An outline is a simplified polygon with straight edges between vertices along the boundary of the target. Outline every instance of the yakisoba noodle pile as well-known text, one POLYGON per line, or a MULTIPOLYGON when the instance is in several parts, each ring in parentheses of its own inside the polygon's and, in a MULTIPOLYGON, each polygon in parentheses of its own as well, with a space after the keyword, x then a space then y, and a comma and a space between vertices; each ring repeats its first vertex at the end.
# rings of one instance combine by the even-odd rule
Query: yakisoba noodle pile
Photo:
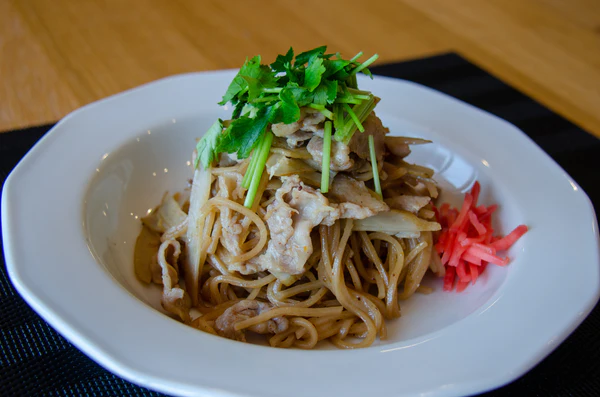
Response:
POLYGON ((356 89, 355 70, 366 64, 326 53, 322 47, 294 57, 289 51, 280 63, 267 66, 247 61, 224 97, 236 107, 232 120, 215 123, 196 148, 194 176, 189 187, 178 194, 165 194, 160 205, 143 220, 143 228, 136 245, 135 260, 136 276, 143 282, 162 285, 162 307, 179 320, 202 331, 242 341, 251 333, 264 335, 271 346, 311 349, 324 339, 341 348, 369 347, 377 338, 386 339, 386 320, 401 317, 400 303, 417 292, 430 292, 419 284, 428 270, 441 277, 445 271, 433 246, 434 234, 439 228, 431 202, 439 194, 430 169, 405 162, 410 145, 428 143, 421 139, 390 136, 373 109, 379 100, 369 92, 356 89), (323 96, 318 95, 322 85, 336 85, 323 96), (312 70, 316 70, 321 80, 315 84, 312 70), (239 150, 230 148, 238 140, 239 150))

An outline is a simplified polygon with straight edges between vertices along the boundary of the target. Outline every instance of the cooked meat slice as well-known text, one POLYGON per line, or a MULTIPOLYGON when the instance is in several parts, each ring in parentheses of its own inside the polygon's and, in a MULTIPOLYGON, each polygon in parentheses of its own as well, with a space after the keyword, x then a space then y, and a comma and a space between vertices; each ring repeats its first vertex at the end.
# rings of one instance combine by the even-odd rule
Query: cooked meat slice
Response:
MULTIPOLYGON (((242 300, 229 308, 220 316, 215 320, 215 327, 218 334, 231 339, 246 342, 245 330, 235 330, 235 324, 240 322, 257 316, 273 307, 268 303, 252 300, 242 300)), ((275 334, 286 331, 289 326, 289 321, 284 317, 275 317, 267 321, 248 328, 248 330, 261 334, 266 334, 268 333, 275 334)))
POLYGON ((236 153, 230 154, 224 152, 219 155, 219 167, 228 167, 236 165, 238 162, 237 155, 236 153))
POLYGON ((313 137, 313 133, 305 131, 299 130, 288 136, 287 137, 286 142, 288 147, 292 148, 296 148, 303 145, 305 141, 309 140, 313 137))
POLYGON ((389 207, 393 209, 404 210, 417 214, 421 208, 425 207, 430 201, 430 197, 424 196, 418 196, 400 195, 385 200, 385 202, 389 207))
POLYGON ((325 117, 322 113, 317 110, 309 108, 302 108, 303 114, 300 114, 304 116, 302 120, 301 130, 315 133, 319 133, 323 129, 318 126, 325 121, 325 117))
POLYGON ((304 227, 311 225, 307 231, 308 236, 313 226, 321 224, 332 226, 339 217, 337 211, 330 206, 327 198, 318 191, 309 186, 304 185, 299 178, 294 178, 293 182, 298 187, 291 190, 289 204, 297 213, 293 223, 298 227, 304 227))
POLYGON ((308 164, 304 160, 288 157, 282 154, 274 153, 269 156, 269 157, 266 163, 266 169, 270 178, 290 175, 295 174, 301 175, 307 172, 312 172, 314 168, 312 165, 308 164))
POLYGON ((413 180, 408 179, 410 178, 405 178, 405 185, 417 195, 420 196, 424 196, 429 194, 429 190, 426 184, 422 181, 417 179, 413 180))
POLYGON ((364 182, 356 180, 343 174, 338 174, 334 179, 328 197, 339 203, 340 218, 363 219, 367 217, 372 216, 379 212, 388 211, 389 207, 365 186, 364 182))
POLYGON ((372 135, 374 139, 375 151, 377 156, 377 160, 381 161, 383 157, 385 148, 385 136, 389 131, 388 127, 384 127, 380 119, 372 111, 362 125, 366 130, 362 133, 358 131, 354 133, 349 143, 350 151, 357 154, 361 158, 370 161, 370 155, 368 141, 368 136, 372 135))
POLYGON ((280 123, 274 124, 270 127, 273 133, 276 137, 286 137, 294 133, 299 130, 301 125, 300 121, 299 121, 288 124, 280 123))
POLYGON ((162 274, 161 269, 158 263, 157 254, 159 248, 161 244, 160 234, 153 231, 144 225, 136 241, 134 253, 134 268, 137 279, 146 283, 153 282, 157 284, 162 284, 162 274))
POLYGON ((162 224, 166 230, 179 225, 183 223, 186 219, 187 215, 181 208, 178 202, 174 198, 174 197, 166 193, 162 201, 161 205, 158 209, 158 213, 162 224))
POLYGON ((178 280, 177 261, 181 252, 180 243, 176 240, 170 240, 162 243, 158 252, 158 261, 162 271, 162 275, 163 293, 161 303, 164 309, 180 318, 184 323, 189 324, 191 320, 189 314, 192 302, 190 296, 182 289, 178 285, 178 280), (168 256, 167 250, 172 246, 173 250, 172 254, 168 256), (170 261, 166 258, 169 257, 170 261))
POLYGON ((161 301, 163 308, 169 312, 174 314, 178 316, 184 323, 188 324, 191 320, 189 316, 189 311, 191 308, 191 299, 184 290, 178 287, 176 287, 171 289, 163 291, 163 295, 161 301))
MULTIPOLYGON (((330 169, 334 171, 343 171, 351 169, 355 162, 349 157, 350 153, 350 147, 338 141, 332 140, 331 153, 331 164, 330 169)), ((312 156, 314 161, 318 163, 318 167, 320 170, 322 163, 324 140, 318 136, 313 136, 307 146, 307 150, 312 156)))
POLYGON ((385 145, 388 151, 393 155, 402 158, 408 156, 411 152, 409 145, 406 143, 404 138, 399 137, 385 136, 385 145))
POLYGON ((340 219, 362 219, 370 217, 377 213, 370 208, 347 202, 337 204, 331 204, 338 207, 340 214, 340 219))
POLYGON ((265 270, 288 273, 293 275, 302 273, 306 263, 313 251, 312 241, 310 235, 314 226, 321 224, 332 225, 339 217, 339 210, 329 205, 328 199, 319 192, 303 183, 297 175, 282 177, 283 185, 276 191, 275 199, 267 208, 267 225, 269 229, 270 239, 264 253, 248 261, 245 266, 247 272, 265 270))
POLYGON ((181 224, 186 220, 187 214, 182 209, 179 203, 173 196, 166 192, 163 196, 161 204, 157 207, 148 215, 142 218, 141 219, 142 223, 152 231, 162 233, 171 228, 181 224))
POLYGON ((301 108, 301 112, 299 120, 290 124, 279 123, 271 125, 271 129, 274 135, 278 137, 286 137, 300 130, 314 133, 320 130, 319 124, 325 120, 325 116, 317 110, 309 108, 301 108))

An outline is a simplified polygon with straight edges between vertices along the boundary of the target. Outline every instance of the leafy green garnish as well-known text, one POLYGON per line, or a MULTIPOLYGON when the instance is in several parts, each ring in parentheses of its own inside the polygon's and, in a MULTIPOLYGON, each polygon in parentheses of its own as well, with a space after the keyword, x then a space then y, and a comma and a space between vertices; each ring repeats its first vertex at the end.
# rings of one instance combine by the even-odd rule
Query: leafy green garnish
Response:
POLYGON ((230 153, 236 153, 239 159, 246 158, 254 148, 258 140, 264 132, 269 122, 269 118, 273 110, 272 106, 268 108, 261 108, 255 118, 251 118, 247 116, 241 116, 240 118, 233 120, 218 143, 215 151, 219 153, 223 152, 230 153))
POLYGON ((275 73, 286 72, 292 68, 292 62, 294 58, 294 52, 292 46, 285 55, 278 55, 275 62, 270 65, 271 68, 275 73))
POLYGON ((312 92, 318 87, 321 81, 321 77, 326 70, 326 68, 323 64, 323 59, 315 56, 310 59, 308 65, 304 72, 304 85, 308 91, 312 92))
MULTIPOLYGON (((311 58, 318 57, 322 57, 326 50, 328 46, 321 46, 299 54, 296 57, 294 66, 297 67, 302 66, 307 63, 308 63, 311 58)), ((327 59, 331 56, 326 56, 327 59)))
POLYGON ((247 204, 251 205, 270 150, 272 136, 269 125, 279 123, 290 124, 301 119, 301 107, 312 107, 333 121, 333 138, 347 144, 356 130, 363 131, 362 123, 375 106, 375 98, 370 92, 357 90, 356 74, 360 72, 372 78, 368 68, 377 58, 376 54, 363 63, 358 62, 361 52, 351 59, 344 59, 338 54, 326 54, 327 46, 321 46, 294 56, 294 51, 291 47, 285 55, 278 55, 271 65, 262 65, 260 55, 246 60, 232 81, 219 104, 223 106, 230 102, 233 106, 232 119, 224 131, 221 119, 211 127, 197 145, 198 155, 195 167, 200 163, 207 169, 215 161, 220 153, 236 153, 239 160, 246 158, 252 153, 253 159, 242 184, 249 189, 246 199, 247 204))
POLYGON ((284 89, 279 93, 279 97, 281 101, 280 115, 281 121, 286 124, 290 124, 300 119, 300 108, 291 90, 284 89))
POLYGON ((196 147, 197 151, 194 167, 197 168, 200 162, 204 168, 208 168, 218 155, 216 149, 219 145, 222 130, 223 130, 222 120, 218 119, 209 129, 205 134, 203 138, 198 142, 196 147))
POLYGON ((241 92, 247 87, 247 83, 243 76, 252 77, 258 77, 258 74, 260 74, 260 64, 261 60, 260 56, 256 56, 249 60, 247 59, 236 76, 234 78, 230 84, 225 94, 222 99, 223 100, 217 104, 224 105, 228 102, 232 101, 241 92))

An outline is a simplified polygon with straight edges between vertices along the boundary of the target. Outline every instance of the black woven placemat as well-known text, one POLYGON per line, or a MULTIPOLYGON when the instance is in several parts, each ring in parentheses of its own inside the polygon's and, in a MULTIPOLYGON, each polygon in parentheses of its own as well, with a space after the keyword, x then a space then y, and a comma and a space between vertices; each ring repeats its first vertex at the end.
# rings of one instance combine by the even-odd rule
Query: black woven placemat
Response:
MULTIPOLYGON (((588 194, 597 209, 600 204, 600 180, 596 163, 600 156, 600 141, 576 126, 456 54, 446 54, 423 59, 374 67, 372 71, 377 74, 406 79, 434 88, 499 116, 519 127, 562 166, 588 194)), ((3 255, 0 270, 0 395, 28 396, 33 395, 59 396, 70 395, 103 396, 107 395, 160 396, 161 394, 134 385, 110 373, 95 363, 64 339, 30 309, 17 293, 7 277, 3 255)), ((600 396, 600 310, 598 305, 581 326, 553 353, 527 374, 509 385, 483 395, 492 397, 507 396, 600 396)), ((0 177, 3 184, 9 173, 24 155, 52 125, 47 125, 23 130, 0 133, 0 177)))

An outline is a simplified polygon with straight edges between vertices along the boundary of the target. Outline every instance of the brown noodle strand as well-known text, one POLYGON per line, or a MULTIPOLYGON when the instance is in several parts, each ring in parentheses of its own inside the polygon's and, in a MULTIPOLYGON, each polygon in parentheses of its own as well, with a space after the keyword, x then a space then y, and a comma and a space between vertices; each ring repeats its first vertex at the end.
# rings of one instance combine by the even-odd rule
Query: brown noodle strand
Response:
POLYGON ((251 289, 251 291, 246 299, 251 300, 255 300, 257 296, 258 296, 261 291, 262 287, 261 288, 257 288, 251 289))
POLYGON ((347 336, 352 325, 355 323, 356 319, 354 318, 348 318, 350 319, 342 320, 341 322, 341 326, 339 331, 338 332, 339 337, 343 339, 347 336))
POLYGON ((304 349, 310 349, 314 348, 318 341, 318 334, 316 329, 312 323, 306 319, 301 317, 295 317, 290 320, 292 324, 300 328, 304 332, 296 332, 296 340, 294 346, 304 349))
POLYGON ((289 300, 283 301, 276 299, 272 299, 273 297, 268 294, 267 295, 269 299, 274 305, 279 306, 284 306, 307 307, 311 307, 316 304, 327 294, 328 290, 326 287, 322 287, 315 293, 310 296, 310 298, 301 301, 299 300, 289 300))
POLYGON ((413 262, 408 265, 409 269, 404 284, 404 289, 399 299, 406 299, 412 295, 416 290, 429 266, 433 245, 433 240, 431 232, 422 232, 419 239, 427 244, 426 248, 419 253, 413 262))
MULTIPOLYGON (((354 255, 353 256, 355 265, 358 272, 363 279, 368 280, 371 278, 366 271, 360 255, 361 251, 358 240, 358 233, 353 233, 351 237, 351 244, 354 255)), ((368 285, 363 288, 368 291, 368 285)))
POLYGON ((340 346, 347 348, 353 348, 369 346, 375 339, 377 334, 377 330, 373 321, 369 314, 363 311, 350 294, 344 280, 343 262, 342 260, 344 251, 348 240, 352 231, 352 220, 348 219, 345 223, 343 235, 338 245, 339 247, 336 253, 331 274, 333 274, 332 291, 340 303, 348 310, 356 314, 366 324, 369 331, 368 335, 362 340, 356 343, 348 342, 337 337, 333 337, 332 340, 339 341, 340 346))
POLYGON ((321 288, 323 285, 323 283, 319 281, 315 281, 303 284, 302 284, 277 292, 276 293, 278 299, 285 299, 291 297, 300 293, 310 291, 321 288))
POLYGON ((227 291, 227 296, 228 300, 234 300, 238 299, 238 298, 236 294, 234 289, 228 286, 227 291))
POLYGON ((208 255, 207 259, 210 265, 216 270, 222 274, 227 275, 231 275, 231 274, 227 269, 226 265, 223 262, 219 257, 220 256, 216 255, 212 254, 213 255, 208 255))
POLYGON ((412 263, 412 262, 421 251, 427 247, 427 243, 424 241, 422 241, 416 245, 413 249, 411 249, 406 258, 406 263, 408 264, 412 263))
POLYGON ((330 270, 331 268, 331 262, 330 245, 328 239, 328 227, 324 225, 319 225, 319 232, 321 239, 321 260, 319 261, 318 272, 319 273, 318 278, 329 288, 331 284, 332 275, 330 270))
POLYGON ((276 279, 274 275, 270 275, 257 280, 252 281, 243 279, 237 277, 225 275, 221 275, 215 277, 210 280, 210 287, 211 295, 217 303, 223 303, 223 301, 219 299, 218 290, 220 283, 231 284, 239 287, 248 288, 259 288, 263 286, 268 284, 276 279))
POLYGON ((388 257, 390 260, 391 264, 389 268, 389 277, 390 283, 387 292, 386 302, 387 310, 387 317, 392 318, 400 317, 400 312, 397 295, 399 278, 404 264, 404 254, 401 246, 397 239, 385 233, 377 232, 375 233, 370 233, 369 238, 373 240, 384 241, 388 244, 388 257))
POLYGON ((208 248, 207 250, 208 254, 214 255, 217 250, 219 246, 220 239, 222 232, 222 224, 220 218, 216 220, 215 225, 213 228, 211 236, 211 243, 208 248))
POLYGON ((259 324, 272 318, 280 316, 289 316, 312 317, 318 317, 336 314, 341 312, 344 309, 340 306, 336 307, 326 308, 302 308, 290 307, 274 308, 262 313, 255 317, 236 323, 234 329, 237 331, 253 326, 251 325, 259 324))
POLYGON ((350 274, 350 276, 354 286, 354 289, 358 291, 362 291, 363 290, 362 285, 360 278, 360 276, 357 271, 352 260, 348 259, 345 263, 346 263, 346 267, 348 270, 350 274))
POLYGON ((363 244, 363 249, 365 253, 370 260, 375 266, 381 277, 386 288, 389 286, 389 281, 388 276, 384 268, 380 258, 366 232, 362 231, 358 232, 363 244))
POLYGON ((328 237, 332 253, 336 253, 338 251, 338 247, 340 242, 340 222, 336 222, 333 226, 333 227, 328 228, 328 237))
POLYGON ((245 253, 232 258, 232 262, 237 263, 246 261, 257 255, 263 248, 267 241, 267 236, 268 232, 264 223, 257 214, 251 211, 240 204, 230 200, 220 197, 213 197, 206 202, 204 211, 208 211, 214 207, 223 206, 231 209, 250 219, 259 229, 259 243, 251 250, 245 253))
POLYGON ((426 286, 420 285, 416 290, 417 293, 425 294, 426 295, 430 294, 434 291, 433 288, 426 286))

